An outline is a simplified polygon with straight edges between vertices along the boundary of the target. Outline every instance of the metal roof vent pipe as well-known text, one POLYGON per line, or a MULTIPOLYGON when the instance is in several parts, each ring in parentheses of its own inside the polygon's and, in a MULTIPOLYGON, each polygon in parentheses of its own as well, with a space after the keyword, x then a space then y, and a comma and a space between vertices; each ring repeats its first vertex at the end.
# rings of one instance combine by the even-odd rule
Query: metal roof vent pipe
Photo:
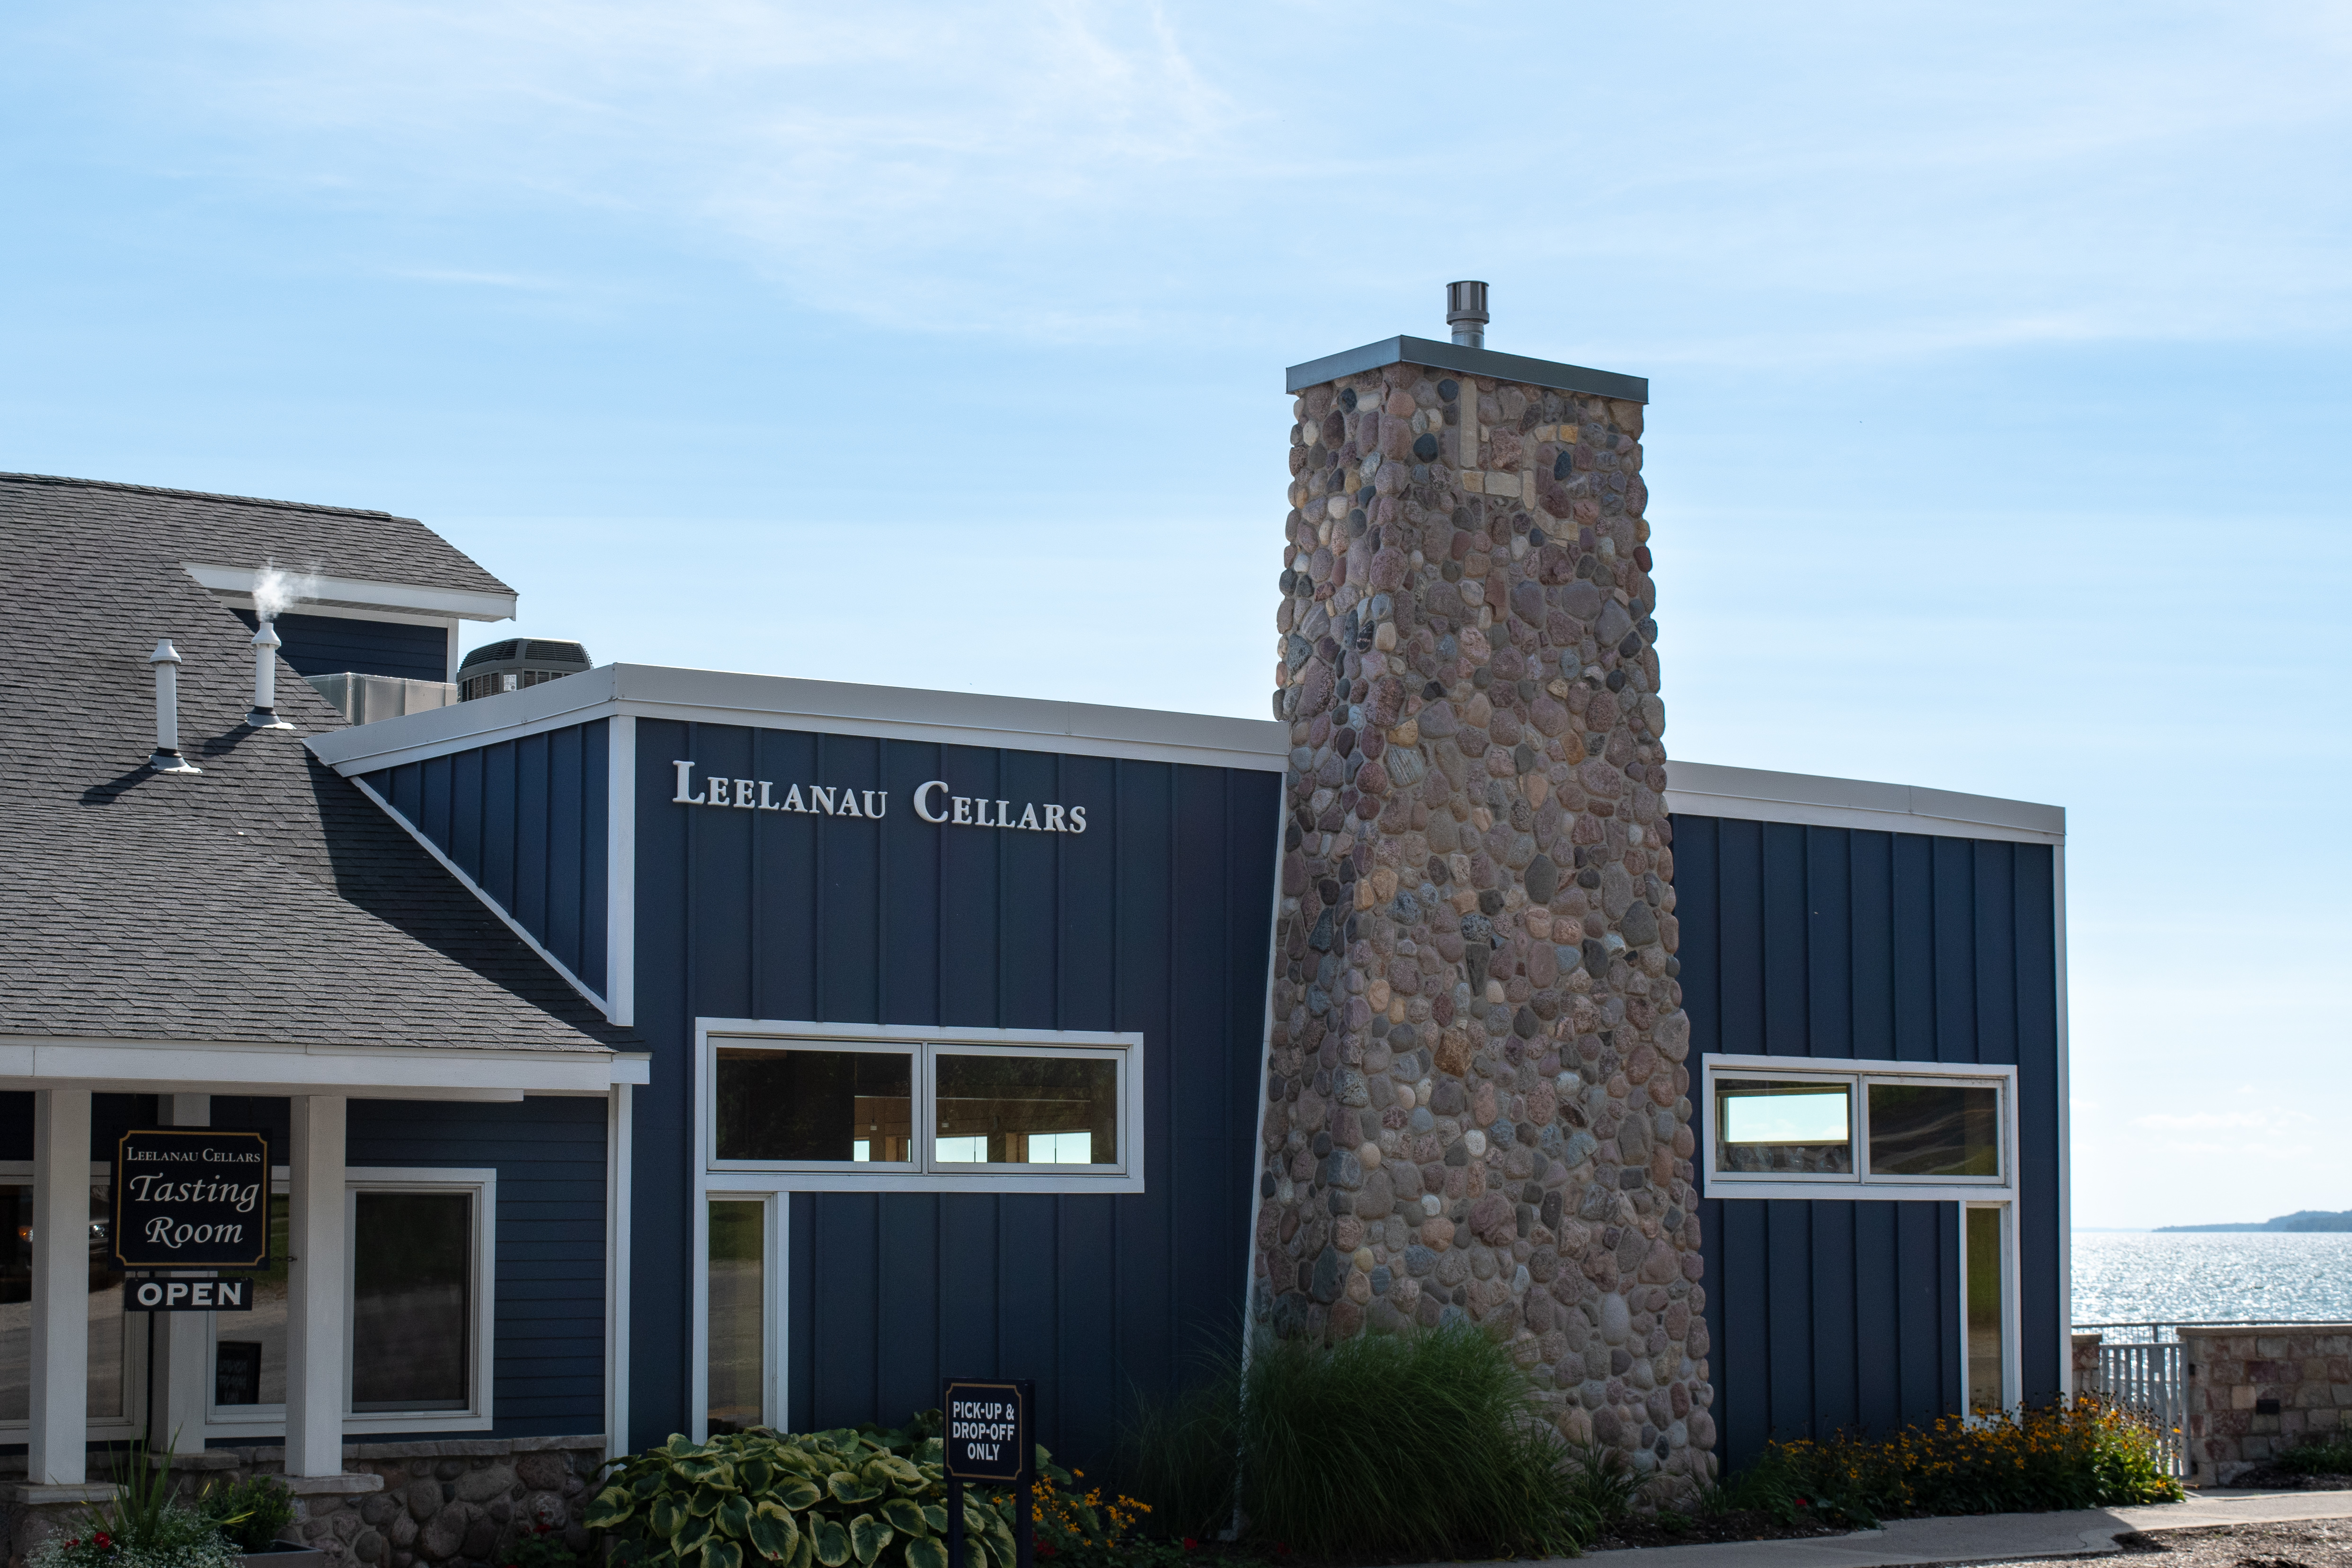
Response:
POLYGON ((276 714, 274 705, 277 654, 282 642, 275 632, 273 619, 259 619, 251 644, 256 655, 253 706, 244 720, 247 727, 256 729, 292 729, 293 726, 276 714))
POLYGON ((154 749, 148 763, 155 772, 168 774, 199 774, 203 770, 191 763, 179 751, 176 672, 183 660, 168 638, 159 639, 149 661, 154 671, 156 712, 154 749))
POLYGON ((1484 329, 1489 320, 1486 281, 1454 281, 1447 286, 1447 307, 1446 319, 1454 344, 1472 348, 1483 348, 1484 329))

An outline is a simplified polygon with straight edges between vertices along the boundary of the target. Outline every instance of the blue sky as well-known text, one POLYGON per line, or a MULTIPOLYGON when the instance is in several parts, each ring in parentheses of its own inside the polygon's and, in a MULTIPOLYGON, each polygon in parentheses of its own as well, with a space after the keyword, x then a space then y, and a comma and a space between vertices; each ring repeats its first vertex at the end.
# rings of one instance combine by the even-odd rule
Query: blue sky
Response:
POLYGON ((1461 4, 1037 5, 207 4, 16 7, 0 23, 0 467, 383 507, 422 517, 523 591, 523 631, 583 638, 595 656, 1260 715, 1269 685, 1288 423, 1283 366, 1402 330, 1440 337, 1446 279, 1493 282, 1491 346, 1650 376, 1648 462, 1674 754, 2059 801, 2070 810, 2077 1222, 2128 1226, 2351 1207, 2346 796, 2352 203, 2352 8, 2341 4, 1583 8, 1461 4))

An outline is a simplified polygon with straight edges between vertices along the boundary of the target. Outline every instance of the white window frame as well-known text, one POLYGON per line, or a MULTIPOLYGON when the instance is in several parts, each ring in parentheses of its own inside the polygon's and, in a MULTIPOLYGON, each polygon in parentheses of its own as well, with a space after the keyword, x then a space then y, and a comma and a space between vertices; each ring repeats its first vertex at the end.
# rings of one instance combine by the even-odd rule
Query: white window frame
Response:
MULTIPOLYGON (((356 1197, 362 1192, 466 1192, 474 1204, 473 1322, 468 1348, 468 1406, 463 1409, 357 1412, 351 1409, 353 1283, 356 1247, 347 1244, 343 1296, 344 1380, 342 1425, 346 1435, 487 1430, 492 1427, 495 1306, 496 1168, 351 1166, 344 1171, 345 1237, 355 1239, 356 1197)), ((223 1406, 215 1404, 217 1320, 229 1314, 205 1313, 205 1437, 226 1438, 283 1436, 286 1410, 282 1404, 223 1406)), ((283 1195, 288 1189, 287 1166, 273 1169, 272 1196, 283 1195)))
POLYGON ((1145 1189, 1144 1037, 1139 1032, 1028 1030, 860 1025, 817 1021, 706 1018, 697 1019, 693 1145, 698 1155, 692 1209, 689 1438, 699 1443, 709 1437, 709 1203, 713 1200, 767 1202, 763 1292, 766 1308, 765 1424, 781 1427, 787 1398, 789 1196, 795 1192, 945 1191, 1142 1193, 1145 1189), (917 1158, 906 1164, 719 1161, 716 1154, 716 1051, 721 1046, 807 1046, 828 1050, 886 1050, 913 1056, 910 1115, 917 1158), (931 1061, 941 1052, 1031 1056, 1115 1054, 1118 1063, 1120 1159, 1112 1166, 950 1165, 936 1170, 925 1165, 933 1134, 931 1061))
MULTIPOLYGON (((2011 1199, 1980 1200, 1970 1198, 1959 1202, 1958 1322, 1960 1327, 1961 1385, 1965 1401, 1969 1385, 1969 1362, 1968 1215, 1973 1209, 1990 1209, 1999 1213, 2003 1278, 2000 1310, 2003 1365, 2001 1397, 2003 1409, 2015 1411, 2023 1400, 2021 1361, 2021 1339, 2019 1274, 2019 1246, 2016 1203, 2011 1199)), ((1979 1418, 1972 1407, 1968 1414, 1971 1422, 1979 1418)))
MULTIPOLYGON (((85 1425, 89 1442, 143 1439, 146 1435, 149 1375, 149 1336, 142 1321, 152 1314, 123 1312, 123 1414, 120 1416, 89 1417, 85 1425)), ((36 1177, 33 1161, 0 1161, 0 1184, 30 1186, 36 1177)), ((20 1421, 0 1421, 0 1444, 22 1444, 29 1441, 30 1419, 20 1421)), ((93 1161, 89 1167, 92 1184, 112 1181, 111 1162, 93 1161)))
POLYGON ((748 1193, 794 1191, 999 1191, 1142 1193, 1145 1189, 1144 1040, 1141 1033, 891 1027, 819 1022, 708 1019, 697 1022, 696 1146, 701 1153, 702 1188, 748 1193), (778 1049, 797 1046, 827 1051, 887 1052, 912 1057, 910 1120, 914 1159, 902 1163, 720 1160, 717 1152, 717 1051, 721 1048, 778 1049), (1087 1058, 1113 1061, 1118 1066, 1118 1160, 1097 1165, 983 1165, 933 1159, 935 1062, 942 1054, 1087 1058))
POLYGON ((2018 1192, 2018 1068, 2014 1065, 1982 1066, 1864 1060, 1707 1054, 1702 1057, 1698 1103, 1703 1136, 1699 1169, 1701 1195, 1712 1198, 1790 1198, 1860 1201, 2014 1201, 2018 1192), (1715 1168, 1718 1142, 1716 1082, 1717 1076, 1842 1086, 1848 1090, 1853 1170, 1846 1173, 1729 1172, 1715 1168), (1993 1087, 2000 1092, 1999 1175, 1994 1176, 1876 1176, 1869 1173, 1869 1121, 1867 1086, 1872 1082, 1993 1087))

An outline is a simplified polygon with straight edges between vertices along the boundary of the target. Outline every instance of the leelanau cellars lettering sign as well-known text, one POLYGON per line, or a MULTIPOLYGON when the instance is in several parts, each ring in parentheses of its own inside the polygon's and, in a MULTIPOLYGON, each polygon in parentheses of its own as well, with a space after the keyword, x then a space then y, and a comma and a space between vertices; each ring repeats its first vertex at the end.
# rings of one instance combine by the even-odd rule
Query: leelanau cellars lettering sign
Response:
POLYGON ((126 1269, 182 1268, 260 1268, 268 1265, 270 1244, 267 1198, 269 1172, 267 1135, 258 1131, 194 1128, 130 1129, 119 1139, 113 1180, 112 1246, 117 1261, 126 1269))
MULTIPOLYGON (((729 777, 695 778, 698 765, 689 760, 675 760, 676 786, 672 803, 753 810, 780 811, 877 820, 887 815, 888 791, 787 782, 782 789, 772 780, 729 777)), ((1084 833, 1088 826, 1086 806, 954 795, 948 780, 930 780, 914 789, 911 803, 916 815, 928 823, 1052 832, 1084 833)))

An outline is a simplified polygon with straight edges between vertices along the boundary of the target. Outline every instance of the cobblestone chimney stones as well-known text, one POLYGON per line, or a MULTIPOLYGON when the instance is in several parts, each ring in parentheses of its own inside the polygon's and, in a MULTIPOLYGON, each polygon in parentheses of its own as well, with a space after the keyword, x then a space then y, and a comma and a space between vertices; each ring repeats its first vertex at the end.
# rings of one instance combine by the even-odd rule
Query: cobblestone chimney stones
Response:
POLYGON ((1323 1341, 1467 1320, 1506 1342, 1568 1437, 1622 1448, 1664 1501, 1714 1471, 1704 1278, 1694 1206, 1688 1019, 1681 1005, 1657 653, 1638 404, 1395 364, 1309 389, 1296 400, 1273 707, 1292 738, 1251 1303, 1256 1323, 1279 1336, 1323 1341))

